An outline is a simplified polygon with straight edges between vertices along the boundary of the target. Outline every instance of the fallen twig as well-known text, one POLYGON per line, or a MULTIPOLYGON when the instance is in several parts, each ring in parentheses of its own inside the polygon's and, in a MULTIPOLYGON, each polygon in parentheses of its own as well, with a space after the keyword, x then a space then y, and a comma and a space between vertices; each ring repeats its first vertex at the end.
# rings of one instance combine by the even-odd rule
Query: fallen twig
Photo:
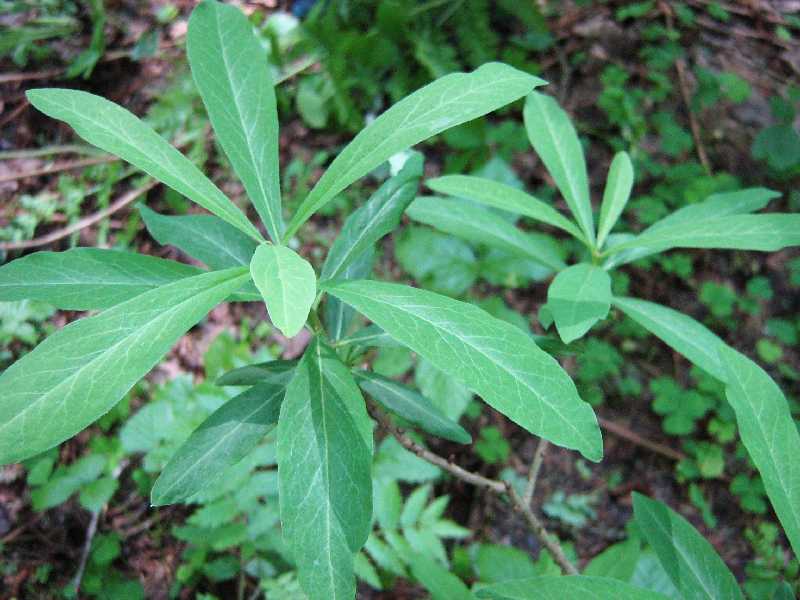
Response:
MULTIPOLYGON (((675 67, 677 72, 680 92, 687 111, 691 132, 694 142, 698 158, 706 173, 711 173, 711 167, 701 136, 700 128, 691 105, 691 96, 689 90, 688 78, 686 72, 686 64, 683 58, 679 56, 676 60, 675 67)), ((665 2, 661 1, 659 7, 666 21, 667 28, 670 32, 674 32, 673 11, 671 7, 665 2)))
POLYGON ((18 173, 13 173, 8 175, 0 176, 0 183, 3 183, 33 177, 52 174, 86 167, 101 164, 118 161, 121 160, 117 157, 112 155, 104 155, 102 156, 73 161, 40 169, 18 173))
POLYGON ((81 219, 66 227, 31 240, 0 243, 0 250, 5 251, 27 249, 46 245, 75 233, 98 222, 131 203, 157 185, 156 181, 152 180, 143 186, 130 191, 123 195, 106 208, 81 219))
POLYGON ((4 151, 0 152, 0 161, 5 160, 35 158, 45 156, 50 156, 60 154, 84 154, 93 155, 98 154, 98 150, 94 147, 74 144, 56 145, 30 149, 24 149, 4 151))
POLYGON ((488 478, 466 470, 461 467, 421 446, 412 439, 401 429, 393 425, 387 416, 375 409, 371 413, 381 426, 396 438, 402 446, 419 457, 445 470, 457 478, 470 484, 485 488, 499 494, 504 494, 509 497, 515 510, 522 513, 531 530, 551 554, 556 562, 567 575, 578 575, 576 567, 567 559, 557 538, 551 536, 542 523, 520 496, 509 483, 488 478))
POLYGON ((530 506, 532 500, 535 492, 536 485, 546 451, 549 446, 549 442, 543 438, 541 438, 535 451, 528 477, 528 479, 524 494, 522 498, 525 506, 530 506))
POLYGON ((602 428, 617 436, 622 438, 634 444, 648 449, 656 453, 676 461, 682 461, 687 457, 681 452, 662 444, 648 440, 622 425, 604 418, 598 416, 598 421, 602 428))

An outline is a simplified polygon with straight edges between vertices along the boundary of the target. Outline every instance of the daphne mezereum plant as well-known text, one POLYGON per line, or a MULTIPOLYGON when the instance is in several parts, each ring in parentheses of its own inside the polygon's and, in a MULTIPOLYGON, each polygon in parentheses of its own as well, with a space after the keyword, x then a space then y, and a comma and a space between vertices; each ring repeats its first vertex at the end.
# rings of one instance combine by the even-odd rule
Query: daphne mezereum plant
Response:
MULTIPOLYGON (((307 327, 314 336, 300 361, 274 361, 231 371, 219 383, 248 387, 212 414, 176 453, 152 488, 153 505, 190 502, 276 429, 281 524, 304 591, 312 600, 347 599, 355 597, 354 558, 372 529, 372 475, 373 433, 362 390, 382 408, 429 434, 468 444, 469 434, 404 385, 358 368, 358 348, 393 341, 411 349, 533 434, 599 462, 603 455, 602 440, 595 415, 559 363, 538 347, 530 335, 472 305, 412 287, 370 280, 375 243, 397 226, 403 212, 455 234, 523 250, 559 272, 550 289, 548 310, 565 342, 581 336, 615 304, 727 384, 743 438, 795 551, 800 543, 800 442, 781 392, 763 371, 694 321, 669 309, 637 300, 611 297, 606 269, 673 246, 714 246, 769 250, 799 242, 797 215, 747 215, 765 205, 772 194, 757 189, 714 199, 676 213, 635 238, 608 236, 631 191, 632 171, 625 155, 615 161, 595 234, 581 149, 568 120, 552 101, 530 92, 545 82, 502 64, 490 63, 470 73, 450 74, 415 92, 379 116, 340 153, 285 226, 279 188, 277 111, 264 51, 246 18, 236 8, 205 0, 191 15, 188 37, 188 60, 218 140, 262 222, 268 238, 192 163, 131 113, 92 94, 62 89, 29 90, 28 97, 36 109, 70 124, 83 139, 120 157, 213 213, 174 218, 141 208, 149 232, 161 243, 175 245, 209 266, 210 270, 128 252, 87 248, 30 254, 0 268, 0 300, 39 299, 62 309, 101 311, 60 329, 0 375, 0 464, 25 460, 63 442, 103 415, 162 358, 175 341, 221 301, 264 301, 272 323, 288 337, 307 327), (513 229, 484 211, 471 221, 475 207, 453 199, 415 199, 423 163, 416 153, 347 219, 319 271, 286 245, 313 214, 360 177, 411 146, 446 129, 483 115, 528 95, 525 118, 534 143, 577 218, 577 224, 528 195, 473 178, 449 177, 428 182, 432 189, 524 214, 568 231, 588 246, 591 263, 567 267, 542 238, 513 229), (353 331, 355 310, 374 323, 364 330, 353 331)), ((685 597, 738 598, 736 582, 705 540, 677 515, 656 501, 635 497, 636 519, 685 597), (711 593, 695 595, 698 584, 711 593)), ((447 597, 529 598, 551 593, 580 598, 588 589, 600 597, 656 598, 661 596, 603 577, 537 578, 469 590, 446 572, 447 597)), ((540 528, 543 543, 553 544, 540 528)))
MULTIPOLYGON (((629 156, 623 151, 614 156, 606 181, 597 228, 594 224, 584 154, 570 119, 553 98, 533 91, 527 98, 523 116, 529 139, 552 177, 575 220, 570 219, 542 201, 518 189, 481 177, 454 175, 427 180, 428 188, 450 197, 419 196, 406 211, 413 219, 460 237, 498 247, 535 260, 557 272, 548 289, 547 302, 538 315, 546 328, 553 324, 564 344, 580 339, 615 306, 683 356, 725 384, 727 398, 734 410, 741 439, 763 480, 764 486, 795 555, 800 556, 800 438, 782 391, 763 369, 690 317, 671 308, 643 300, 612 295, 609 271, 642 257, 676 248, 716 248, 769 251, 800 244, 800 214, 753 214, 779 195, 768 189, 754 188, 714 195, 697 204, 684 207, 636 235, 611 233, 630 197, 635 175, 629 156), (585 261, 567 267, 555 250, 554 240, 543 234, 525 232, 479 204, 533 219, 569 233, 585 247, 585 261)), ((640 496, 634 498, 635 519, 683 598, 742 598, 734 577, 708 543, 687 522, 661 504, 640 496)), ((534 598, 541 582, 518 582, 512 586, 481 592, 491 598, 534 598)))

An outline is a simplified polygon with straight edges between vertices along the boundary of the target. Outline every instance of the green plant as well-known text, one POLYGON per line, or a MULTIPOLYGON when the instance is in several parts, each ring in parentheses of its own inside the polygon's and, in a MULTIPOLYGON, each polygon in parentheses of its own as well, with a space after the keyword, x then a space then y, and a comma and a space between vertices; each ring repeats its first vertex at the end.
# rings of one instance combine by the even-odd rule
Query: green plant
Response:
MULTIPOLYGON (((582 337, 615 307, 723 384, 749 458, 760 472, 766 492, 796 553, 800 544, 797 507, 800 496, 800 478, 787 457, 800 448, 800 439, 784 395, 764 371, 699 323, 678 311, 650 302, 613 294, 609 272, 630 262, 674 248, 722 248, 769 251, 800 244, 800 216, 793 214, 750 214, 766 206, 776 193, 760 188, 714 194, 704 201, 674 211, 638 234, 611 232, 629 200, 634 180, 633 167, 626 153, 617 153, 608 173, 597 230, 594 226, 582 148, 566 113, 550 98, 534 91, 527 99, 524 115, 530 141, 546 166, 576 221, 569 220, 549 205, 523 191, 487 179, 470 176, 445 176, 426 181, 428 188, 451 197, 420 197, 407 210, 412 218, 466 239, 480 236, 482 240, 536 260, 558 272, 548 288, 547 302, 538 316, 546 328, 553 322, 562 341, 568 344, 582 337), (484 208, 462 221, 447 215, 479 210, 472 205, 456 208, 466 198, 491 208, 518 214, 568 233, 583 245, 578 264, 568 266, 551 255, 546 237, 521 230, 484 208)), ((687 433, 717 402, 702 392, 683 393, 672 380, 653 381, 654 409, 670 417, 663 424, 669 433, 687 433)), ((721 446, 696 442, 694 454, 701 476, 718 477, 723 467, 721 446)), ((720 296, 727 288, 710 284, 704 289, 706 300, 721 317, 731 315, 736 297, 720 296)), ((770 291, 762 278, 748 284, 748 293, 757 299, 770 291)), ((769 349, 759 348, 762 355, 769 349)))
MULTIPOLYGON (((444 567, 449 561, 440 539, 464 534, 441 518, 447 498, 429 500, 430 486, 416 487, 404 504, 385 472, 421 458, 459 478, 510 498, 563 572, 576 574, 575 565, 529 509, 533 485, 522 489, 463 470, 427 450, 419 437, 399 429, 395 422, 460 444, 471 439, 455 421, 474 392, 530 432, 598 461, 603 453, 596 417, 558 362, 543 351, 516 319, 492 317, 486 310, 427 291, 370 280, 376 242, 396 227, 403 212, 426 224, 536 262, 555 275, 541 319, 554 324, 565 345, 580 339, 615 306, 725 383, 743 439, 794 550, 799 547, 798 483, 791 457, 800 450, 800 440, 780 390, 761 369, 697 323, 671 309, 614 294, 607 270, 672 247, 723 247, 768 250, 799 243, 797 215, 750 215, 773 196, 762 189, 720 195, 672 214, 638 235, 610 234, 630 195, 634 171, 624 152, 613 161, 596 230, 581 145, 566 116, 549 97, 530 92, 543 81, 501 64, 487 64, 471 73, 448 75, 395 104, 365 129, 340 153, 284 226, 277 163, 277 117, 274 95, 263 52, 246 19, 235 9, 207 0, 196 9, 190 22, 188 48, 193 73, 223 150, 239 175, 271 241, 189 161, 130 113, 96 96, 67 90, 31 90, 28 98, 39 110, 68 122, 86 140, 122 157, 214 214, 171 217, 140 210, 153 238, 176 246, 206 264, 212 271, 132 253, 85 248, 26 256, 0 268, 0 300, 40 299, 66 309, 103 311, 61 329, 0 375, 0 463, 38 456, 105 414, 183 334, 220 301, 264 301, 272 322, 288 337, 308 327, 313 338, 301 359, 240 366, 221 375, 218 383, 240 388, 237 395, 214 391, 181 442, 159 438, 159 402, 139 412, 126 429, 127 449, 145 452, 145 471, 161 472, 152 489, 152 503, 203 502, 178 535, 189 544, 180 577, 229 578, 235 565, 212 553, 241 542, 244 558, 252 559, 248 519, 261 513, 262 497, 278 497, 283 535, 272 550, 295 567, 298 582, 310 598, 354 597, 354 572, 373 585, 381 583, 360 547, 379 563, 373 532, 373 491, 387 504, 375 507, 382 537, 401 557, 384 565, 415 576, 437 598, 472 598, 474 592, 444 567), (453 176, 428 182, 431 188, 460 199, 414 198, 422 170, 422 157, 413 154, 346 222, 317 275, 312 265, 288 246, 303 224, 358 178, 425 138, 526 96, 527 132, 578 222, 514 187, 484 178, 453 176), (407 347, 421 358, 416 375, 420 388, 440 389, 452 381, 469 391, 454 417, 404 384, 363 368, 366 349, 378 346, 388 357, 383 368, 407 367, 407 347), (581 263, 568 267, 559 245, 547 236, 524 231, 479 203, 520 214, 570 233, 584 250, 581 263), (361 391, 371 396, 373 416, 392 436, 380 446, 374 474, 372 426, 361 391), (354 309, 374 323, 357 330, 354 309)), ((635 495, 636 523, 679 595, 741 598, 734 578, 708 544, 688 523, 660 503, 635 495)), ((475 588, 476 597, 527 598, 534 594, 663 597, 596 564, 586 576, 519 578, 475 588)), ((550 508, 576 522, 593 516, 590 495, 557 498, 550 508)), ((263 575, 264 587, 294 583, 295 573, 273 573, 257 559, 251 569, 263 575)), ((87 485, 103 479, 72 466, 61 474, 87 485)), ((494 431, 477 447, 493 458, 503 454, 494 431)), ((621 361, 612 356, 600 370, 617 375, 621 361)), ((637 540, 619 551, 640 550, 637 540)), ((697 415, 677 419, 683 427, 697 415)))
POLYGON ((284 537, 296 563, 301 586, 312 598, 353 597, 354 555, 364 543, 371 526, 372 431, 359 385, 384 405, 420 427, 441 435, 459 428, 396 383, 390 400, 369 385, 381 385, 373 374, 353 375, 346 361, 349 350, 334 347, 349 332, 353 306, 436 367, 475 388, 489 402, 528 428, 598 460, 602 452, 596 420, 560 367, 521 331, 471 306, 413 288, 369 281, 374 243, 393 229, 414 194, 422 169, 422 157, 414 156, 349 218, 323 264, 319 281, 312 266, 286 245, 304 222, 345 188, 395 154, 424 139, 519 99, 544 82, 500 63, 485 65, 472 73, 449 75, 407 97, 378 118, 342 151, 284 226, 277 165, 277 119, 273 88, 268 76, 263 49, 238 9, 206 1, 192 13, 187 48, 193 75, 222 147, 242 181, 271 241, 197 168, 141 121, 117 105, 81 91, 51 89, 28 91, 29 102, 47 114, 66 121, 89 142, 124 159, 213 213, 172 218, 141 211, 154 236, 202 259, 212 271, 127 252, 80 248, 61 253, 35 253, 2 267, 2 299, 41 298, 61 309, 103 311, 64 327, 0 375, 3 394, 0 454, 6 463, 37 455, 81 430, 109 410, 156 363, 172 344, 218 302, 265 299, 272 322, 288 337, 308 325, 314 337, 300 362, 267 362, 253 386, 224 403, 193 432, 165 466, 151 493, 154 505, 183 501, 222 485, 219 475, 249 455, 271 429, 277 437, 278 488, 284 537), (322 326, 321 303, 326 293, 326 327, 322 326))

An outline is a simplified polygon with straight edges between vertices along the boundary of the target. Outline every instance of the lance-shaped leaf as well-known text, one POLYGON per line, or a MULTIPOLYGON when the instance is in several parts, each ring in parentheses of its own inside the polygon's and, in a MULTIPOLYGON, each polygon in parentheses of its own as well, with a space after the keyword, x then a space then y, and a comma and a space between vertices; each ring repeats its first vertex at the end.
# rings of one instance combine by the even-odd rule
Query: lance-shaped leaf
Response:
MULTIPOLYGON (((695 224, 720 217, 752 213, 764 207, 773 199, 781 195, 777 192, 764 188, 748 188, 742 190, 713 194, 704 201, 686 206, 665 217, 649 227, 644 233, 652 233, 662 228, 676 226, 686 223, 695 224)), ((603 267, 609 269, 658 252, 658 250, 648 247, 634 247, 611 254, 603 267)), ((632 234, 618 234, 608 238, 610 246, 616 247, 623 242, 628 242, 638 238, 632 234), (619 238, 611 245, 612 237, 619 238)))
POLYGON ((597 321, 605 318, 610 308, 612 298, 610 276, 601 268, 583 263, 570 267, 558 273, 548 288, 548 300, 547 305, 562 341, 567 344, 583 336, 597 321))
POLYGON ((225 469, 236 464, 250 453, 270 430, 277 424, 281 402, 285 391, 285 385, 276 385, 270 382, 261 382, 225 403, 205 420, 191 435, 170 460, 157 480, 151 492, 151 504, 157 506, 187 501, 196 493, 213 486, 225 469))
POLYGON ((202 97, 219 142, 244 185, 248 195, 272 239, 278 244, 283 231, 279 177, 278 142, 278 120, 275 94, 266 51, 253 31, 253 26, 238 8, 207 0, 198 5, 192 12, 188 26, 187 53, 193 77, 202 97))
POLYGON ((482 177, 458 175, 449 175, 427 180, 426 185, 434 191, 452 196, 471 199, 493 207, 530 218, 564 230, 580 240, 585 240, 584 236, 575 224, 552 207, 531 195, 512 186, 482 177))
POLYGON ((0 464, 19 461, 44 451, 77 433, 107 411, 160 360, 178 338, 197 322, 212 308, 241 286, 249 278, 246 269, 239 268, 188 277, 144 293, 94 316, 77 321, 52 335, 0 375, 0 388, 4 391, 0 406, 0 464))
POLYGON ((27 91, 27 98, 37 109, 51 117, 66 122, 86 141, 123 159, 172 188, 242 231, 257 241, 263 239, 258 231, 239 209, 187 158, 160 136, 147 124, 122 107, 101 97, 83 91, 63 89, 37 89, 27 91))
POLYGON ((615 155, 610 166, 603 197, 598 226, 597 245, 600 249, 624 209, 629 199, 634 180, 634 171, 629 155, 625 152, 620 152, 615 155))
POLYGON ((15 260, 0 267, 0 301, 12 301, 26 299, 40 300, 61 309, 74 310, 87 310, 107 308, 162 285, 202 273, 198 268, 172 261, 135 253, 94 248, 76 248, 62 252, 37 252, 15 260))
POLYGON ((413 575, 430 593, 431 600, 472 600, 476 598, 461 579, 424 554, 412 552, 409 557, 410 566, 413 575))
POLYGON ((626 297, 613 297, 612 303, 631 318, 693 363, 721 381, 725 381, 727 377, 726 373, 720 362, 717 350, 724 342, 701 323, 686 315, 668 307, 647 301, 626 297))
POLYGON ((578 450, 590 460, 597 461, 602 457, 602 441, 595 414, 589 405, 581 400, 572 381, 555 360, 539 348, 527 334, 515 326, 495 318, 478 307, 429 292, 401 285, 371 281, 330 282, 323 286, 325 290, 351 305, 404 345, 416 352, 442 371, 465 384, 492 406, 529 431, 562 446, 578 450))
POLYGON ((478 588, 476 592, 477 598, 492 600, 530 600, 534 598, 541 600, 585 599, 598 600, 665 600, 669 598, 659 593, 633 586, 613 578, 585 576, 547 576, 512 580, 478 588))
POLYGON ((446 233, 460 237, 469 241, 503 249, 522 257, 530 258, 554 270, 558 270, 566 266, 561 258, 558 244, 550 236, 524 232, 500 216, 477 206, 471 206, 452 198, 430 197, 419 197, 407 208, 407 213, 412 219, 432 226, 446 233))
POLYGON ((683 598, 717 600, 723 598, 734 600, 744 598, 733 575, 708 541, 700 535, 691 524, 664 504, 634 492, 633 496, 634 512, 636 522, 649 544, 653 547, 660 562, 683 598))
MULTIPOLYGON (((330 340, 335 342, 340 340, 350 330, 356 315, 354 309, 332 296, 327 296, 325 303, 324 314, 326 329, 330 340)), ((375 254, 374 247, 367 247, 362 253, 344 267, 339 273, 337 279, 344 280, 360 279, 367 278, 372 272, 374 264, 375 254)))
POLYGON ((266 304, 268 313, 274 325, 287 337, 293 337, 301 330, 307 319, 316 294, 316 276, 312 266, 304 259, 287 247, 270 244, 262 244, 257 249, 250 263, 251 275, 266 304))
POLYGON ((732 348, 722 345, 719 349, 719 356, 727 374, 726 396, 734 409, 741 438, 761 476, 766 491, 796 556, 800 557, 800 459, 800 436, 783 393, 769 375, 755 363, 732 348))
POLYGON ((617 253, 624 250, 642 248, 652 251, 646 253, 660 252, 673 248, 710 248, 773 251, 789 246, 800 245, 800 215, 773 213, 753 215, 736 215, 713 218, 698 221, 673 223, 648 230, 628 241, 610 247, 608 252, 617 253))
POLYGON ((204 215, 200 214, 179 216, 163 215, 156 212, 143 205, 139 205, 140 213, 149 233, 159 244, 174 246, 190 256, 204 263, 210 268, 215 270, 241 266, 248 266, 258 244, 238 229, 212 215, 204 215))
POLYGON ((297 364, 297 360, 274 360, 268 362, 253 364, 238 368, 223 374, 217 379, 216 384, 220 386, 249 386, 264 383, 269 383, 276 386, 286 386, 290 380, 297 364))
POLYGON ((350 346, 354 346, 363 348, 374 347, 400 347, 400 344, 374 323, 367 326, 340 340, 336 345, 337 347, 350 346))
POLYGON ((292 236, 308 218, 348 186, 395 154, 447 129, 477 118, 524 96, 545 81, 501 63, 488 63, 469 73, 453 73, 440 78, 413 93, 394 105, 363 129, 337 157, 301 205, 289 224, 285 237, 292 236))
POLYGON ((534 92, 527 96, 524 112, 524 122, 530 142, 543 162, 562 194, 585 236, 590 242, 594 243, 594 227, 586 167, 582 148, 576 132, 569 117, 552 96, 534 92))
POLYGON ((360 387, 385 408, 428 433, 466 445, 472 441, 470 434, 459 425, 440 412, 432 403, 418 392, 404 385, 374 373, 359 370, 356 374, 360 387))
POLYGON ((371 528, 372 514, 371 466, 372 460, 372 427, 361 395, 350 373, 334 352, 316 337, 305 352, 286 391, 279 418, 277 450, 281 517, 284 537, 293 553, 303 589, 312 600, 352 600, 355 595, 353 556, 365 542, 371 528))
POLYGON ((740 190, 713 194, 701 202, 683 207, 650 226, 647 230, 657 230, 663 227, 708 220, 728 216, 752 213, 764 208, 771 200, 780 197, 781 193, 765 188, 748 188, 740 190))
POLYGON ((422 175, 424 158, 421 154, 414 152, 408 159, 398 174, 388 179, 370 198, 367 202, 348 217, 340 233, 334 242, 323 265, 320 280, 339 279, 345 268, 372 247, 379 240, 396 228, 404 211, 414 198, 422 175))

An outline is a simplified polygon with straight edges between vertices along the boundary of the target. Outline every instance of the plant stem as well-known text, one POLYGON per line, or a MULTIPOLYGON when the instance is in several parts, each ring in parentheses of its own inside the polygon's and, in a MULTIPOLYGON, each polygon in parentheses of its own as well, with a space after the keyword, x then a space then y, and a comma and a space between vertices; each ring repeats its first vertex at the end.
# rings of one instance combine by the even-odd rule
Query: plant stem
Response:
POLYGON ((420 458, 441 468, 457 478, 470 484, 488 489, 498 494, 505 494, 510 498, 515 510, 522 513, 530 529, 551 554, 564 573, 570 575, 579 574, 574 565, 567 559, 557 538, 550 535, 543 524, 509 483, 485 477, 479 474, 468 471, 422 446, 409 437, 403 430, 392 424, 388 417, 377 409, 373 408, 370 413, 382 427, 395 437, 402 446, 420 458))
POLYGON ((534 494, 539 473, 542 465, 545 452, 549 446, 549 442, 543 438, 541 438, 536 448, 529 473, 528 480, 522 500, 525 506, 530 506, 534 494))

